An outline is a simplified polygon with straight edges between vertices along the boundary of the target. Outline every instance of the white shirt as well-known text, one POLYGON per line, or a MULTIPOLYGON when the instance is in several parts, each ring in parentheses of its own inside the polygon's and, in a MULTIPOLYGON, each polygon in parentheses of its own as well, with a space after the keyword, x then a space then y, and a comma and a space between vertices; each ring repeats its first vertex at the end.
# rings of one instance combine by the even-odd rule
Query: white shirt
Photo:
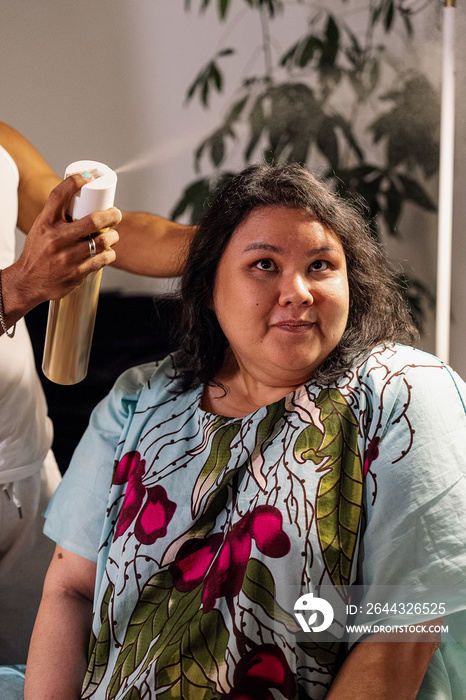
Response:
MULTIPOLYGON (((23 318, 17 325, 15 337, 11 339, 4 334, 0 338, 0 485, 14 482, 27 477, 40 470, 45 457, 51 446, 53 434, 52 424, 47 415, 47 406, 41 384, 35 368, 34 358, 31 343, 23 318)), ((0 145, 0 269, 11 265, 15 258, 15 232, 18 210, 18 195, 19 173, 15 162, 4 148, 0 145)))

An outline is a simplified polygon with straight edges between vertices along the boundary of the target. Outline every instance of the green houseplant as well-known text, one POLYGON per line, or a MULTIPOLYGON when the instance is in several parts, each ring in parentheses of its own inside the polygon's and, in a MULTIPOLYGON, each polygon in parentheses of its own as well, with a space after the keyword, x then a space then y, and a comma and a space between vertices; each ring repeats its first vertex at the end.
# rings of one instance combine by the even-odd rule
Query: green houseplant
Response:
MULTIPOLYGON (((395 39, 412 43, 416 17, 430 2, 408 4, 407 0, 367 0, 354 27, 349 0, 335 0, 320 6, 310 0, 297 0, 307 11, 307 27, 286 50, 277 54, 271 38, 271 29, 276 18, 285 14, 288 7, 282 0, 197 0, 201 12, 215 5, 221 22, 227 22, 234 8, 258 15, 259 44, 263 56, 262 69, 246 77, 233 92, 226 111, 216 129, 199 144, 194 155, 194 165, 199 177, 187 186, 172 213, 174 219, 186 214, 195 223, 203 213, 205 201, 214 189, 231 175, 226 164, 232 151, 240 150, 244 164, 254 161, 297 161, 319 169, 344 197, 362 197, 366 202, 374 236, 400 236, 400 218, 408 202, 432 213, 437 208, 427 189, 428 181, 438 172, 438 140, 439 104, 436 92, 426 75, 396 56, 392 48, 395 39), (201 174, 207 165, 209 173, 201 174)), ((223 65, 235 52, 235 47, 227 46, 218 51, 199 72, 187 90, 187 101, 197 98, 208 109, 211 95, 224 89, 223 65)), ((421 325, 426 303, 432 304, 432 294, 422 283, 401 272, 396 275, 410 303, 414 319, 421 325)), ((185 0, 185 11, 192 9, 193 0, 185 0)))

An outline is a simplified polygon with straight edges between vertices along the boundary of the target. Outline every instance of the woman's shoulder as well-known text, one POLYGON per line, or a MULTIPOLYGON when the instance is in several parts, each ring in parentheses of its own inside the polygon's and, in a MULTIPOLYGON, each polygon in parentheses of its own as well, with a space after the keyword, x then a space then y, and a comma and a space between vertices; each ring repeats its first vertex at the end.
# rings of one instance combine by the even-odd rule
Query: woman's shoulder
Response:
POLYGON ((406 372, 413 368, 422 368, 445 367, 447 366, 437 357, 418 348, 397 343, 387 343, 375 347, 360 366, 365 372, 373 372, 376 367, 384 367, 387 371, 391 372, 395 371, 406 372))
POLYGON ((172 355, 168 355, 163 359, 158 361, 154 361, 131 367, 123 372, 118 378, 115 383, 112 391, 121 395, 128 399, 137 398, 145 387, 153 388, 156 385, 173 383, 174 373, 173 360, 172 355))
POLYGON ((443 402, 453 399, 461 404, 464 410, 466 399, 466 385, 459 375, 449 366, 437 357, 425 351, 409 346, 398 344, 387 344, 373 349, 365 361, 353 370, 357 385, 363 384, 370 387, 376 398, 381 392, 396 394, 407 389, 415 400, 443 402))
POLYGON ((125 420, 126 415, 133 413, 143 397, 166 394, 173 395, 174 375, 173 359, 170 354, 160 361, 154 361, 131 367, 123 372, 117 379, 107 397, 100 402, 94 411, 95 415, 109 414, 120 422, 125 420))
POLYGON ((361 370, 367 373, 374 372, 377 367, 383 368, 386 372, 391 374, 395 372, 403 374, 409 373, 413 370, 423 370, 427 374, 432 373, 432 370, 444 370, 443 375, 456 374, 449 366, 440 359, 434 355, 418 348, 397 343, 389 343, 375 347, 360 366, 361 370))

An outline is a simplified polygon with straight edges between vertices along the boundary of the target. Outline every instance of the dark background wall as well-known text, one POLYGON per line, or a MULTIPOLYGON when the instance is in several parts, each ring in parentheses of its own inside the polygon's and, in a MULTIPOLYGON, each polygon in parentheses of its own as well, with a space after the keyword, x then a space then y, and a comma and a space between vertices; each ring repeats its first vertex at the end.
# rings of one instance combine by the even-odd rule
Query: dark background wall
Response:
POLYGON ((54 425, 54 438, 53 449, 62 474, 66 470, 74 449, 87 425, 92 409, 109 391, 120 374, 131 366, 163 358, 174 346, 172 331, 177 327, 180 311, 180 303, 172 299, 153 300, 146 296, 123 296, 111 293, 102 293, 99 302, 88 374, 81 383, 71 386, 61 386, 50 381, 44 376, 41 367, 48 310, 48 303, 39 306, 27 315, 27 323, 33 345, 36 362, 48 403, 50 416, 54 425))

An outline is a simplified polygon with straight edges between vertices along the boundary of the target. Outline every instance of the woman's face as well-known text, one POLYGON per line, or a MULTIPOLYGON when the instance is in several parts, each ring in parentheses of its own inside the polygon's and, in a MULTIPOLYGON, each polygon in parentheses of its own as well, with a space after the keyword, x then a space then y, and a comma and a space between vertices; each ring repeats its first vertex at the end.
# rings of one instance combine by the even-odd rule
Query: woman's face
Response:
POLYGON ((273 386, 296 386, 308 380, 314 371, 337 345, 345 329, 349 306, 349 293, 344 249, 336 235, 303 210, 274 206, 254 210, 236 230, 227 245, 218 266, 213 293, 212 307, 241 369, 259 381, 265 381, 273 386))

